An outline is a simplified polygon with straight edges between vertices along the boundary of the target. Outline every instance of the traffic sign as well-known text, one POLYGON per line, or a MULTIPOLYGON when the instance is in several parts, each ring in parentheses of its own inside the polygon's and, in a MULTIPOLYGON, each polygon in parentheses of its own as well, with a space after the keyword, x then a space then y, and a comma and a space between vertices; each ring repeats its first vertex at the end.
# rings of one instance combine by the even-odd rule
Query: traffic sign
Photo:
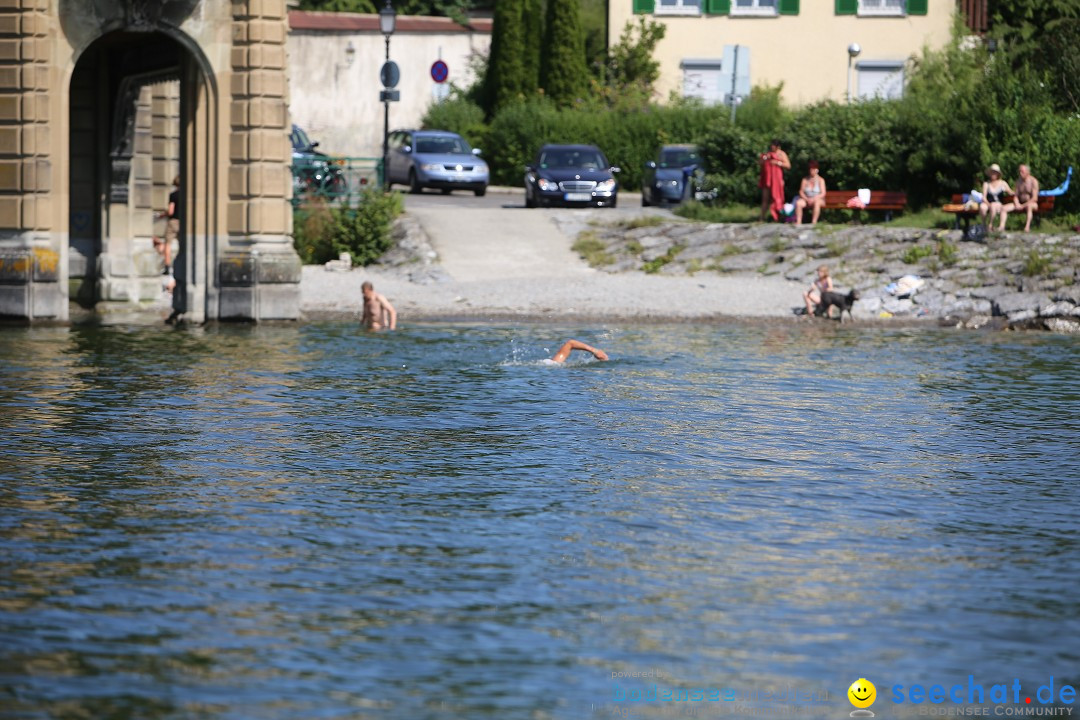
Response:
POLYGON ((385 88, 395 88, 400 79, 400 73, 398 65, 393 61, 386 61, 382 66, 380 70, 380 80, 385 88))
POLYGON ((380 90, 380 102, 398 102, 400 99, 400 91, 389 89, 380 90))
POLYGON ((437 60, 432 64, 430 73, 434 82, 442 84, 447 80, 449 72, 447 64, 441 60, 437 60))

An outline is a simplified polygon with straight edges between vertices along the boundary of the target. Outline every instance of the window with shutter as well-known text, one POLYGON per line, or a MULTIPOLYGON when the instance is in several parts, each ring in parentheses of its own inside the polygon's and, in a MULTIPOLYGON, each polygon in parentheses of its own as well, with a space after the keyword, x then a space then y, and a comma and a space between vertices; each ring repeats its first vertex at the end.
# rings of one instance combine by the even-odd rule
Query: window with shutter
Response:
POLYGON ((731 5, 731 0, 705 0, 705 5, 704 9, 707 14, 722 15, 726 15, 730 13, 731 5))
POLYGON ((653 14, 655 7, 655 0, 632 0, 633 4, 633 13, 638 14, 653 14))
POLYGON ((837 15, 853 15, 858 13, 858 0, 836 0, 835 9, 837 15))
POLYGON ((702 0, 657 0, 655 10, 656 15, 666 14, 669 15, 697 15, 701 14, 701 10, 702 0))
POLYGON ((782 15, 799 15, 799 0, 779 0, 779 13, 782 15))
POLYGON ((777 14, 777 0, 734 0, 731 9, 731 15, 773 16, 777 14))
POLYGON ((905 0, 859 0, 858 15, 886 16, 902 16, 906 13, 905 0))

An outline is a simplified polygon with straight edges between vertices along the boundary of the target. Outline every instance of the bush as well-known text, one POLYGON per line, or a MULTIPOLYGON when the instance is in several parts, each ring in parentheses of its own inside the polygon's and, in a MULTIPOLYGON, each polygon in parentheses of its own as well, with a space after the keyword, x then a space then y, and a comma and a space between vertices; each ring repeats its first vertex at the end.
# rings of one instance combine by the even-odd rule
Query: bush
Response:
POLYGON ((294 212, 294 245, 304 264, 319 264, 338 258, 342 252, 349 252, 354 265, 366 265, 376 260, 389 249, 392 243, 392 223, 403 209, 400 194, 370 190, 361 194, 355 207, 348 205, 330 206, 323 202, 297 208, 294 212))

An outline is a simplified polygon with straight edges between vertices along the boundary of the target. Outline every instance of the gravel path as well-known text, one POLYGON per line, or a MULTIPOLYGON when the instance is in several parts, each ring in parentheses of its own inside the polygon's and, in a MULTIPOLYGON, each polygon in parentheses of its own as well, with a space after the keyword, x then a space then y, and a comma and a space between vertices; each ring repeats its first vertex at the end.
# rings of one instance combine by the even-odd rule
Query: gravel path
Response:
POLYGON ((301 309, 306 313, 359 313, 361 308, 360 284, 368 279, 391 300, 403 318, 426 319, 453 317, 523 317, 547 319, 596 318, 687 319, 717 317, 788 317, 800 301, 802 285, 779 277, 759 277, 755 274, 668 276, 631 272, 613 274, 590 269, 571 248, 575 235, 591 218, 612 219, 612 211, 482 208, 410 207, 408 213, 420 222, 440 260, 437 266, 418 273, 416 266, 358 268, 348 272, 331 272, 318 265, 304 267, 301 285, 301 309))

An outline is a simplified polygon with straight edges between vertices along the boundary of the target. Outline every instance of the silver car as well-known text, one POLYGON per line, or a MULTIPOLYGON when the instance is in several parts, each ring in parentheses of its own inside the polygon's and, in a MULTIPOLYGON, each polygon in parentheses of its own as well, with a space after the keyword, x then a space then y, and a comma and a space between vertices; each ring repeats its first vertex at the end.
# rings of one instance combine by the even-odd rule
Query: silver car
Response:
POLYGON ((422 192, 425 187, 439 188, 446 195, 456 189, 472 190, 477 196, 485 195, 489 179, 489 169, 487 163, 479 157, 481 151, 471 148, 461 136, 447 131, 433 130, 398 130, 389 135, 388 174, 388 184, 407 184, 413 193, 422 192))

